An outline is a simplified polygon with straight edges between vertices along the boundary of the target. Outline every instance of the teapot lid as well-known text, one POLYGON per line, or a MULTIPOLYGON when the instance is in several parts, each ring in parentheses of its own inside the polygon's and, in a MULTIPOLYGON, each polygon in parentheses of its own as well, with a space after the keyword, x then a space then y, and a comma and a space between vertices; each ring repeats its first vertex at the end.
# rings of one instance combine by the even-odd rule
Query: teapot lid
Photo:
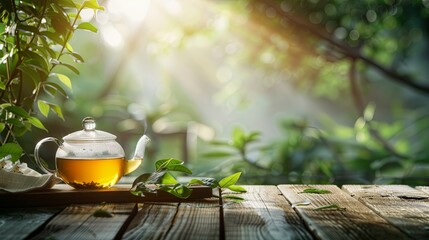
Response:
POLYGON ((77 131, 67 135, 62 139, 65 141, 101 141, 112 140, 116 139, 116 136, 112 134, 108 133, 104 131, 96 130, 96 125, 95 120, 91 117, 87 117, 82 120, 82 122, 83 130, 77 131))

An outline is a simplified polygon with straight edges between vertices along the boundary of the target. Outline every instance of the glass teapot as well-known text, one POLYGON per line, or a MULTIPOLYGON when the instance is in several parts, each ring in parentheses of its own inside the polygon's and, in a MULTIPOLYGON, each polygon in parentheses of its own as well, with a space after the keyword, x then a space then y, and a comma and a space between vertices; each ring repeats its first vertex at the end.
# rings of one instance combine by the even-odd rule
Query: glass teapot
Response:
POLYGON ((125 154, 123 149, 119 143, 115 140, 116 136, 106 132, 95 129, 96 125, 93 118, 87 117, 82 120, 83 130, 75 132, 63 137, 63 141, 53 137, 45 138, 38 142, 34 151, 35 160, 39 168, 45 172, 54 174, 66 183, 71 186, 78 189, 87 189, 108 188, 116 184, 123 175, 133 172, 142 163, 146 144, 151 140, 144 134, 139 140, 137 144, 134 156, 131 160, 125 160, 125 154), (59 145, 55 157, 56 169, 52 170, 46 167, 42 162, 39 155, 39 151, 42 144, 52 141, 59 145))

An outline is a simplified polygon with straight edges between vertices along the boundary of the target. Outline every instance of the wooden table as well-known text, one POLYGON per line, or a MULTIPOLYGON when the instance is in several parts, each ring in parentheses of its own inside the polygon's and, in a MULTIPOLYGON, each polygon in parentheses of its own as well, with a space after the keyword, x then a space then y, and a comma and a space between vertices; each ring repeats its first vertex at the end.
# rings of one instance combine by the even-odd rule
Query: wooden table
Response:
POLYGON ((224 199, 212 198, 188 202, 122 203, 72 204, 66 206, 5 208, 0 208, 0 239, 160 239, 331 239, 381 239, 386 240, 395 239, 429 239, 429 187, 411 187, 403 185, 345 185, 340 188, 333 185, 287 185, 265 186, 245 186, 248 192, 241 195, 246 200, 240 203, 233 203, 224 199), (330 190, 328 194, 312 193, 302 193, 306 188, 312 188, 330 190))

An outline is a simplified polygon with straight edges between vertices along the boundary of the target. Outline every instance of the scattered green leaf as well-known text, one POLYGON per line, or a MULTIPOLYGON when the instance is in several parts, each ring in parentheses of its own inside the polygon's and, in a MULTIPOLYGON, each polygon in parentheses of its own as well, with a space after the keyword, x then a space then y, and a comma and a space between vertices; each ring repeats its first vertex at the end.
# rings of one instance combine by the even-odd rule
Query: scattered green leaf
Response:
POLYGON ((110 212, 106 210, 102 209, 97 209, 93 214, 94 217, 108 218, 112 218, 113 216, 114 215, 110 212))
POLYGON ((237 202, 238 203, 244 201, 244 198, 241 197, 236 195, 222 195, 222 198, 227 199, 229 199, 233 201, 233 202, 237 202))
POLYGON ((331 193, 331 191, 323 189, 311 188, 306 188, 308 189, 304 189, 301 193, 308 193, 323 194, 327 194, 331 193))
POLYGON ((248 191, 244 188, 244 187, 236 185, 232 185, 227 188, 230 190, 236 192, 244 193, 248 191))
POLYGON ((318 211, 328 209, 343 210, 347 209, 342 207, 341 207, 336 204, 333 204, 329 205, 325 205, 315 208, 313 208, 313 211, 318 211))

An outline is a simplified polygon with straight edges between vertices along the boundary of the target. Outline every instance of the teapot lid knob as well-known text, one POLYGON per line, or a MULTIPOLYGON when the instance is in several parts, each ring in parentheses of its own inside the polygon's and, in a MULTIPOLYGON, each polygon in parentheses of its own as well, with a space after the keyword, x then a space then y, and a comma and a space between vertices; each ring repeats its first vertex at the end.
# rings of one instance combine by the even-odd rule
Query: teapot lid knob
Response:
POLYGON ((83 119, 82 124, 83 127, 85 131, 94 131, 96 127, 96 124, 94 118, 90 117, 87 117, 83 119))

